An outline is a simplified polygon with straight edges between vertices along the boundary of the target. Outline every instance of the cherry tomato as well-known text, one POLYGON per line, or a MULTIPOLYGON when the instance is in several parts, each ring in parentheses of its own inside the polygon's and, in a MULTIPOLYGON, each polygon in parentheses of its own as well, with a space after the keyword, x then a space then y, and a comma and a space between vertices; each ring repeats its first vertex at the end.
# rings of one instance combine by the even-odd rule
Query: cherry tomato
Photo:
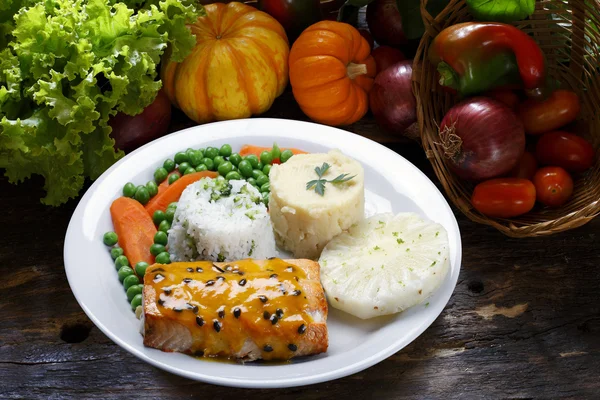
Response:
POLYGON ((568 201, 572 194, 573 190, 573 181, 570 175, 562 167, 545 167, 538 170, 535 175, 533 180, 537 195, 537 200, 544 205, 552 207, 559 207, 568 201))
POLYGON ((538 165, 536 160, 532 153, 526 151, 521 158, 518 163, 509 174, 510 177, 520 178, 525 179, 532 180, 535 173, 537 171, 538 165))
POLYGON ((557 90, 551 94, 549 98, 543 101, 539 101, 530 99, 521 104, 519 112, 520 117, 525 127, 526 132, 530 134, 539 134, 552 131, 560 128, 575 120, 579 113, 581 106, 577 94, 571 91, 563 90, 557 90))
POLYGON ((536 145, 536 156, 539 162, 544 165, 559 166, 570 172, 582 172, 590 168, 594 163, 595 151, 591 144, 583 138, 563 131, 557 131, 543 134, 536 145))
POLYGON ((485 96, 492 98, 496 100, 505 104, 512 109, 515 109, 519 102, 519 97, 514 91, 506 89, 493 89, 485 94, 485 96))
POLYGON ((527 213, 534 207, 536 198, 536 191, 532 182, 526 179, 514 178, 498 178, 482 182, 477 185, 474 190, 471 201, 476 210, 489 217, 504 218, 512 218, 527 213))

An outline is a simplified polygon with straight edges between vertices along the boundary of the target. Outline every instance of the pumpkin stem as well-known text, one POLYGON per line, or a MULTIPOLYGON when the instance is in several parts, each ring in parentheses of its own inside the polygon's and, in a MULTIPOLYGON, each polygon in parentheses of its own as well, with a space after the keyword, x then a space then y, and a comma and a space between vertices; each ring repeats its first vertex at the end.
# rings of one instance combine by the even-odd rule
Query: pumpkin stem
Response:
POLYGON ((347 67, 347 75, 350 79, 354 79, 359 76, 367 74, 367 68, 366 64, 362 64, 350 63, 347 67))

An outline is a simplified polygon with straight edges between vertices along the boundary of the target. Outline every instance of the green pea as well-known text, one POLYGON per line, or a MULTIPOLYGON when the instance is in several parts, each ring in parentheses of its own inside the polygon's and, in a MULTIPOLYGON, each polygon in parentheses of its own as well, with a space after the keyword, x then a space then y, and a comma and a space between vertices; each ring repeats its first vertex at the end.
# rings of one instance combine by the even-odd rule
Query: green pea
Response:
POLYGON ((150 199, 150 195, 149 192, 145 186, 138 186, 135 193, 135 199, 144 205, 147 204, 150 199))
POLYGON ((242 160, 242 158, 238 153, 234 153, 229 156, 229 160, 233 165, 237 167, 242 160))
POLYGON ((137 308, 137 307, 141 306, 142 302, 142 295, 140 294, 136 294, 131 301, 131 307, 134 312, 137 308))
POLYGON ((142 294, 144 285, 142 284, 137 284, 139 285, 134 285, 129 287, 126 292, 128 301, 131 301, 136 295, 140 295, 142 294))
POLYGON ((124 185, 122 192, 125 197, 128 197, 132 198, 134 197, 136 188, 134 184, 130 182, 128 182, 128 183, 124 185))
POLYGON ((128 266, 122 266, 118 271, 118 277, 120 282, 123 282, 126 277, 134 274, 134 273, 133 269, 128 266))
POLYGON ((165 215, 166 220, 171 224, 172 224, 176 210, 176 208, 167 208, 165 215))
POLYGON ((258 182, 258 180, 261 176, 265 176, 265 174, 261 171, 263 170, 255 169, 252 172, 252 177, 254 177, 258 182))
POLYGON ((189 167, 191 168, 186 169, 183 174, 184 175, 188 175, 196 172, 195 168, 193 167, 189 167))
POLYGON ((263 170, 265 164, 264 164, 261 162, 259 162, 255 169, 261 170, 262 172, 262 168, 263 170))
POLYGON ((201 164, 203 158, 204 158, 202 153, 196 150, 191 149, 187 151, 189 162, 192 167, 196 167, 201 164))
POLYGON ((125 290, 128 290, 131 286, 140 284, 139 278, 135 275, 129 275, 124 278, 123 283, 125 290))
POLYGON ((180 174, 177 172, 170 174, 168 180, 169 185, 173 184, 174 182, 180 178, 180 174))
POLYGON ((270 151, 266 151, 265 149, 260 155, 260 160, 264 165, 271 164, 272 164, 273 158, 273 157, 270 151))
POLYGON ((227 161, 226 161, 219 165, 218 170, 219 174, 223 176, 225 176, 233 170, 233 166, 231 162, 227 161))
POLYGON ((171 202, 167 207, 168 210, 170 208, 177 209, 178 205, 178 202, 171 202))
POLYGON ((165 220, 165 214, 164 212, 160 210, 156 210, 153 214, 153 221, 156 226, 158 226, 161 222, 165 220))
POLYGON ((240 180, 242 179, 240 175, 237 171, 231 171, 224 177, 228 180, 240 180))
POLYGON ((269 182, 269 178, 266 175, 262 174, 262 175, 257 178, 256 177, 256 182, 259 187, 262 187, 264 184, 269 182))
POLYGON ((260 188, 260 192, 264 193, 266 192, 270 192, 270 182, 265 182, 260 188))
POLYGON ((205 153, 205 157, 208 158, 213 159, 217 156, 219 155, 219 151, 217 148, 213 147, 207 147, 205 153))
POLYGON ((146 183, 146 188, 150 196, 151 197, 152 197, 156 196, 158 192, 158 188, 157 184, 154 181, 150 181, 146 183))
POLYGON ((115 266, 117 270, 122 267, 125 266, 129 266, 129 262, 128 258, 124 255, 121 255, 115 259, 115 266))
POLYGON ((241 175, 245 177, 251 177, 252 175, 252 167, 251 163, 247 160, 243 160, 239 163, 238 168, 239 170, 241 175))
POLYGON ((191 167, 191 166, 188 162, 184 162, 180 164, 179 163, 178 169, 181 174, 183 174, 187 169, 191 167))
POLYGON ((161 244, 158 244, 154 243, 156 244, 152 244, 150 248, 150 253, 155 256, 165 251, 165 246, 161 244))
POLYGON ((162 246, 166 246, 168 242, 168 235, 164 232, 160 231, 156 231, 158 232, 154 235, 154 243, 164 245, 162 246))
POLYGON ((155 182, 160 184, 161 183, 168 177, 168 172, 164 167, 160 167, 154 172, 154 176, 155 182))
POLYGON ((111 231, 110 232, 106 232, 103 236, 103 241, 106 246, 111 246, 115 245, 118 241, 118 237, 116 233, 111 231))
POLYGON ((280 158, 280 162, 283 163, 287 162, 293 155, 292 151, 288 149, 287 149, 283 151, 282 150, 280 158))
POLYGON ((262 170, 265 175, 269 176, 271 168, 272 168, 272 165, 265 165, 263 169, 264 170, 262 170))
POLYGON ((268 206, 270 196, 270 192, 262 192, 262 202, 266 205, 264 206, 268 206))
POLYGON ((204 153, 205 149, 201 149, 203 148, 197 150, 198 155, 199 154, 201 159, 205 158, 205 154, 204 153))
POLYGON ((176 164, 172 159, 166 159, 163 164, 163 167, 168 173, 172 172, 175 168, 176 164))
POLYGON ((256 179, 252 177, 248 178, 247 177, 247 182, 253 186, 257 186, 256 179))
POLYGON ((281 155, 281 151, 277 144, 278 143, 274 143, 272 149, 271 148, 271 153, 273 160, 278 159, 279 159, 281 155))
POLYGON ((232 155, 232 149, 231 145, 227 144, 223 144, 219 150, 219 155, 220 155, 224 157, 228 157, 232 155))
POLYGON ((174 160, 176 164, 180 164, 185 162, 189 162, 189 160, 188 155, 184 152, 179 152, 175 154, 174 160))
POLYGON ((245 157, 245 159, 250 163, 253 168, 256 168, 258 165, 259 161, 257 156, 253 154, 251 154, 245 157))
POLYGON ((149 264, 145 262, 141 261, 142 262, 138 262, 135 266, 135 274, 142 278, 145 274, 146 270, 149 266, 149 264))
POLYGON ((214 163, 212 159, 208 158, 204 158, 202 161, 203 164, 206 165, 207 169, 211 171, 214 171, 215 169, 214 163))
POLYGON ((115 247, 110 250, 111 258, 114 260, 120 256, 122 256, 124 253, 123 249, 119 247, 115 247))
POLYGON ((198 172, 207 171, 208 169, 206 165, 204 164, 200 164, 200 165, 196 167, 195 171, 198 172))
POLYGON ((171 224, 166 220, 164 220, 159 224, 158 229, 159 230, 163 232, 168 233, 169 228, 170 230, 171 224))
POLYGON ((169 253, 165 251, 157 255, 155 258, 156 263, 163 264, 170 264, 171 262, 169 253))
POLYGON ((218 168, 221 164, 225 162, 225 161, 224 157, 220 156, 216 156, 213 161, 215 166, 217 169, 218 171, 218 168))

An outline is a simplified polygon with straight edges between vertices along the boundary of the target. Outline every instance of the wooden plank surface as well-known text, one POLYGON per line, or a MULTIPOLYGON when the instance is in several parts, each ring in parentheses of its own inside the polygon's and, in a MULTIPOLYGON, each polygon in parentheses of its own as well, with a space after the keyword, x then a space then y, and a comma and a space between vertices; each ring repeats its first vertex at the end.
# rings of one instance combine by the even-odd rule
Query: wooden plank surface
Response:
MULTIPOLYGON (((509 239, 491 228, 473 224, 456 211, 463 237, 463 265, 457 288, 445 310, 429 329, 405 349, 366 371, 335 381, 307 387, 268 391, 260 390, 227 389, 184 379, 156 369, 127 353, 102 334, 85 315, 73 297, 65 277, 62 253, 64 236, 71 215, 78 202, 74 200, 59 208, 50 208, 40 204, 42 180, 33 179, 19 186, 9 185, 5 178, 0 178, 0 204, 3 233, 0 243, 0 268, 3 278, 0 282, 0 398, 172 398, 193 397, 213 399, 237 398, 256 399, 273 396, 279 399, 366 398, 390 399, 401 398, 595 398, 600 390, 600 219, 574 231, 539 239, 509 239)), ((373 120, 368 117, 347 129, 382 141, 415 164, 435 181, 430 167, 418 145, 391 138, 377 128, 373 120)), ((292 101, 284 98, 277 103, 267 116, 306 119, 292 101)), ((173 130, 185 127, 188 123, 178 116, 173 130)))

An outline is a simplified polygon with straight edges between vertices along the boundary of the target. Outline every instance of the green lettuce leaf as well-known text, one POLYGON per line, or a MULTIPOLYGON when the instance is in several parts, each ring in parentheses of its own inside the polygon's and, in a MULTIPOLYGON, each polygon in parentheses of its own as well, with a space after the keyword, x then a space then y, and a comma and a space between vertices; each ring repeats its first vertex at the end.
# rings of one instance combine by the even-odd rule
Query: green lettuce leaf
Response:
POLYGON ((56 206, 79 194, 86 176, 94 180, 124 154, 115 150, 108 120, 119 111, 132 115, 138 114, 153 101, 162 84, 157 78, 157 66, 168 45, 176 60, 182 60, 193 48, 196 41, 186 25, 196 19, 203 9, 195 6, 193 1, 165 0, 131 1, 81 0, 3 0, 0 11, 0 46, 3 40, 10 43, 0 48, 0 165, 11 183, 18 183, 34 174, 44 176, 47 194, 42 203, 56 206), (7 27, 11 32, 5 36, 1 35, 7 27))
POLYGON ((466 2, 470 13, 478 20, 485 21, 510 22, 522 20, 530 16, 535 10, 535 0, 467 0, 466 2))

